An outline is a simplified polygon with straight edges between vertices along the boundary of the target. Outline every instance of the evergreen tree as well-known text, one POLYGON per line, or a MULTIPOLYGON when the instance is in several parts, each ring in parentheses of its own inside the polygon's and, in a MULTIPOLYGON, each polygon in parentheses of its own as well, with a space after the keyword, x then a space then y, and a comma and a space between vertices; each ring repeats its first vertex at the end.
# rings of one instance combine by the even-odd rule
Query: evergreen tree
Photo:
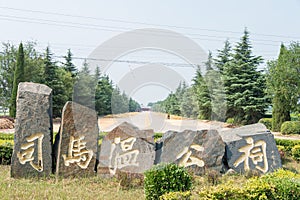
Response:
POLYGON ((5 110, 9 108, 11 104, 11 100, 12 92, 14 77, 14 73, 16 66, 16 62, 18 51, 18 49, 13 45, 9 43, 2 43, 3 52, 0 55, 0 99, 1 107, 5 108, 5 110))
POLYGON ((257 66, 262 62, 262 58, 259 56, 253 56, 249 39, 249 33, 246 28, 240 42, 238 42, 234 50, 233 59, 225 64, 223 72, 224 76, 224 84, 226 93, 227 103, 227 118, 234 118, 236 123, 248 124, 255 123, 263 116, 265 109, 268 105, 265 93, 265 83, 264 78, 261 72, 257 71, 257 66))
POLYGON ((208 59, 207 60, 204 64, 206 68, 206 71, 213 70, 213 60, 211 51, 209 51, 208 55, 208 59))
POLYGON ((95 77, 91 75, 87 61, 85 60, 83 64, 83 67, 79 72, 74 85, 73 100, 74 101, 80 104, 88 107, 92 109, 95 109, 95 90, 96 86, 95 77))
POLYGON ((214 59, 214 63, 218 71, 222 74, 223 72, 224 67, 226 63, 228 63, 231 59, 231 46, 229 41, 227 40, 226 39, 224 46, 225 47, 221 50, 217 50, 218 52, 217 57, 218 58, 214 59))
POLYGON ((99 67, 97 67, 95 73, 95 78, 97 81, 96 89, 95 94, 95 110, 97 111, 98 115, 104 115, 111 114, 112 112, 111 106, 111 102, 113 90, 113 86, 108 76, 101 76, 100 70, 99 67))
POLYGON ((280 50, 279 56, 277 61, 273 61, 268 63, 268 73, 267 77, 268 91, 272 98, 273 109, 272 114, 272 131, 280 131, 281 125, 283 122, 291 120, 290 113, 292 111, 296 111, 296 109, 300 94, 299 88, 300 84, 299 80, 300 64, 299 60, 300 46, 296 44, 291 45, 290 49, 287 49, 282 43, 280 50))
POLYGON ((11 117, 15 117, 16 115, 16 100, 18 87, 19 83, 25 81, 24 78, 24 69, 25 65, 24 60, 24 54, 23 45, 24 44, 20 43, 18 51, 16 67, 15 66, 14 76, 13 87, 12 91, 11 102, 10 106, 9 113, 11 117))
POLYGON ((210 92, 207 86, 206 82, 201 73, 201 70, 199 66, 198 67, 196 71, 196 75, 193 80, 193 89, 196 96, 197 101, 199 110, 198 118, 200 119, 204 119, 208 120, 211 119, 212 110, 211 103, 211 99, 210 92))
POLYGON ((186 117, 197 118, 198 116, 199 111, 196 96, 194 95, 194 91, 192 87, 189 88, 188 87, 183 95, 183 98, 181 104, 181 112, 182 116, 186 117))
POLYGON ((65 70, 71 73, 72 74, 72 78, 75 78, 77 74, 77 70, 75 65, 72 62, 72 58, 73 54, 72 54, 70 49, 68 49, 67 56, 64 56, 65 60, 64 66, 65 70))
POLYGON ((129 112, 136 112, 141 110, 141 107, 139 103, 131 98, 129 100, 129 112))

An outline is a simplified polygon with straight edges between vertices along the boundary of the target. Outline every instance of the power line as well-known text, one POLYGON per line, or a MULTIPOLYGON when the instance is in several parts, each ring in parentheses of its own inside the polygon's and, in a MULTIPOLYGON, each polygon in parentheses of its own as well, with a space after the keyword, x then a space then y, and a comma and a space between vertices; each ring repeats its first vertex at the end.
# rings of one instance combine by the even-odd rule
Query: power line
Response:
MULTIPOLYGON (((107 31, 118 32, 126 30, 125 28, 119 27, 110 27, 115 29, 106 28, 108 27, 106 26, 90 24, 86 24, 70 22, 59 21, 53 20, 37 19, 35 18, 21 17, 6 15, 0 15, 0 20, 4 20, 21 22, 28 23, 34 23, 46 25, 50 25, 67 27, 78 28, 82 29, 82 28, 86 29, 95 30, 107 31), (103 27, 104 28, 99 28, 99 27, 103 27), (42 21, 44 22, 39 22, 42 21)), ((204 35, 198 34, 199 36, 208 37, 219 38, 223 38, 223 40, 212 39, 195 37, 191 37, 189 38, 197 40, 214 41, 220 41, 224 42, 224 39, 229 37, 227 37, 204 35)), ((152 35, 160 37, 164 36, 165 37, 170 37, 181 38, 181 36, 166 34, 162 34, 161 32, 157 32, 149 30, 152 32, 152 35)), ((283 41, 260 40, 251 40, 253 41, 257 44, 269 46, 278 46, 278 44, 271 44, 256 42, 257 41, 261 41, 278 42, 278 43, 283 41)), ((140 34, 142 33, 133 32, 133 34, 140 34)), ((130 30, 132 29, 126 29, 128 30, 126 31, 130 30)), ((230 37, 228 38, 232 38, 234 37, 230 37)), ((238 39, 240 38, 236 38, 234 39, 238 39)), ((188 35, 190 34, 185 34, 188 35)))
MULTIPOLYGON (((2 9, 13 10, 18 11, 34 13, 38 13, 42 14, 53 15, 79 18, 97 20, 113 22, 118 22, 131 24, 135 24, 153 26, 163 27, 174 28, 187 29, 194 30, 198 30, 215 32, 226 33, 241 34, 241 32, 231 31, 226 30, 208 29, 195 27, 181 26, 169 25, 161 24, 147 23, 143 22, 131 21, 115 19, 100 18, 88 16, 76 15, 66 14, 55 12, 50 12, 34 10, 16 8, 1 6, 0 7, 2 9)), ((269 34, 255 33, 251 33, 254 35, 264 36, 282 38, 293 39, 297 39, 300 37, 298 36, 291 36, 281 35, 269 34)))

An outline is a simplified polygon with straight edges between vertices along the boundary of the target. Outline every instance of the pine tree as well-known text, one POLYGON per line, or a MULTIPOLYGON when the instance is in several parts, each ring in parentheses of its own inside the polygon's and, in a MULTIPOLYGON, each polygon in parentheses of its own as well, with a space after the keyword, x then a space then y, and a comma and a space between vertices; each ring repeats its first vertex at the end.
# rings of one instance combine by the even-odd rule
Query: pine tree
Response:
POLYGON ((224 84, 226 93, 227 105, 227 118, 234 118, 236 123, 247 124, 255 123, 264 115, 264 110, 268 105, 265 93, 265 83, 264 78, 261 72, 257 71, 257 66, 262 62, 262 58, 259 56, 253 56, 249 39, 249 33, 246 28, 240 42, 238 42, 234 50, 233 59, 225 64, 223 72, 224 76, 224 84))
POLYGON ((75 65, 72 62, 72 58, 73 54, 72 54, 70 49, 68 49, 67 56, 64 56, 65 60, 64 66, 65 70, 71 73, 72 74, 72 78, 75 78, 77 74, 77 70, 75 65))
POLYGON ((197 101, 199 110, 198 118, 200 119, 204 119, 208 120, 211 119, 212 110, 211 103, 211 99, 210 92, 207 86, 206 82, 201 73, 201 70, 199 66, 198 67, 196 71, 196 75, 193 80, 194 81, 193 85, 193 89, 196 96, 197 101))
POLYGON ((11 117, 15 117, 16 115, 16 100, 18 87, 19 83, 24 81, 24 65, 25 67, 24 58, 24 54, 23 45, 24 44, 20 43, 18 51, 17 59, 17 63, 15 68, 14 75, 13 87, 12 91, 11 102, 10 106, 9 113, 11 117))
POLYGON ((204 64, 206 68, 206 71, 213 70, 213 60, 211 51, 209 51, 208 55, 208 59, 207 60, 204 64))
POLYGON ((217 50, 218 52, 217 58, 215 60, 214 58, 214 63, 216 67, 221 74, 223 73, 223 71, 225 64, 229 62, 231 59, 231 46, 229 41, 227 39, 224 44, 224 48, 221 50, 217 50))

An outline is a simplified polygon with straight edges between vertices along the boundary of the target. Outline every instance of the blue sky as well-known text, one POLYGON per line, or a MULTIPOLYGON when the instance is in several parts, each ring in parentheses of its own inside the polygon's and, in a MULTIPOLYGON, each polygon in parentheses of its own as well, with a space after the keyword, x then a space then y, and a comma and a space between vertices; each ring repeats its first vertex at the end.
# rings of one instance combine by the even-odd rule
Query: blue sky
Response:
MULTIPOLYGON (((253 46, 254 54, 263 56, 266 61, 277 57, 280 43, 300 40, 300 28, 299 24, 300 14, 300 0, 259 0, 245 1, 237 0, 219 1, 189 0, 185 1, 173 0, 153 0, 149 1, 133 0, 122 1, 112 0, 108 1, 100 0, 85 1, 73 0, 57 1, 59 0, 45 1, 29 0, 25 1, 7 0, 0 0, 0 42, 10 41, 17 44, 21 41, 33 40, 38 42, 38 49, 43 50, 49 44, 56 57, 66 55, 66 51, 69 47, 76 57, 87 58, 95 48, 116 35, 132 30, 143 28, 155 28, 166 29, 177 32, 192 39, 205 51, 211 50, 215 56, 216 50, 222 48, 224 41, 228 38, 231 43, 235 43, 241 37, 244 27, 248 28, 253 46)), ((178 58, 159 52, 138 52, 121 58, 132 60, 171 62, 179 62, 178 58)), ((154 89, 149 96, 145 95, 145 90, 150 91, 149 84, 135 93, 135 98, 144 103, 161 99, 165 97, 169 91, 162 87, 154 89)), ((116 84, 122 76, 138 66, 116 63, 108 72, 116 84)), ((193 69, 173 69, 184 75, 186 80, 190 80, 194 73, 193 69)), ((75 63, 80 66, 83 60, 77 59, 75 63)))

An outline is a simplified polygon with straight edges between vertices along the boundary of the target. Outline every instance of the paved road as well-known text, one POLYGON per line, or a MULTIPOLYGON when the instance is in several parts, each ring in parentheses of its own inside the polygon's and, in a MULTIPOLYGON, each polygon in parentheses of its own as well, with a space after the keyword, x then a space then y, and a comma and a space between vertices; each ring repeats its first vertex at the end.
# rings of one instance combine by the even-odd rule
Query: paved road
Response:
POLYGON ((175 119, 167 119, 167 115, 165 114, 148 111, 137 113, 135 115, 119 118, 103 118, 99 120, 99 126, 102 131, 109 131, 121 123, 125 121, 133 124, 141 129, 154 129, 155 132, 165 132, 169 130, 182 131, 188 129, 213 129, 211 128, 218 129, 223 129, 223 123, 219 122, 209 122, 197 120, 185 119, 181 120, 175 119))

